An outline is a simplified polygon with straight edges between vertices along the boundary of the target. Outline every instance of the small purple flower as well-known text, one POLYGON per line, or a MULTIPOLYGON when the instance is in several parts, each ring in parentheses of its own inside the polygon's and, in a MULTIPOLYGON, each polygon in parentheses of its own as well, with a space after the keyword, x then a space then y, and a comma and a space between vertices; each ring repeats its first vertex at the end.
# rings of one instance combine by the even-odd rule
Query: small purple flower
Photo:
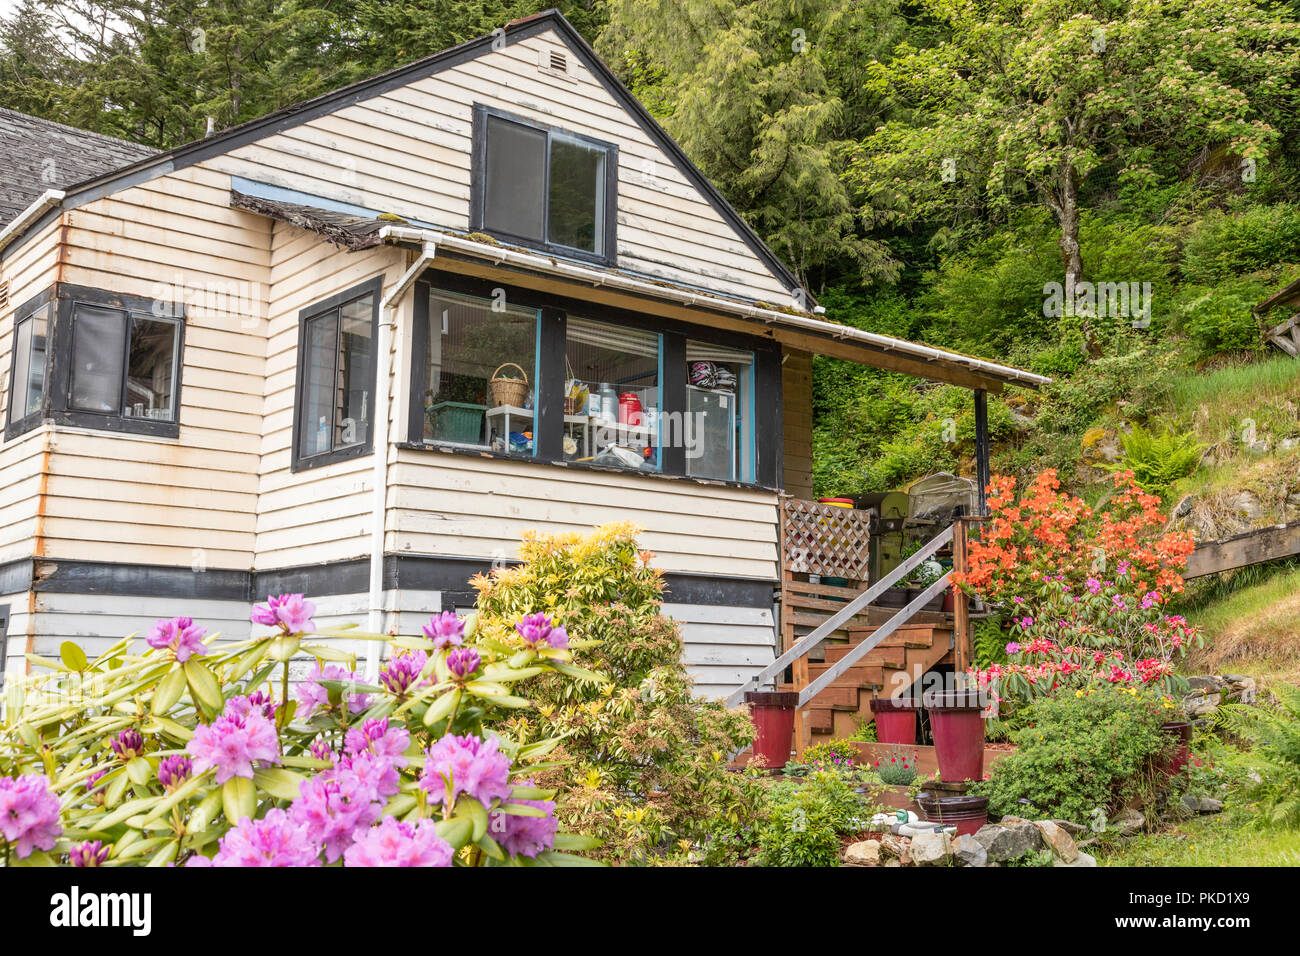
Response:
POLYGON ((337 760, 337 756, 332 750, 324 739, 319 737, 311 743, 309 750, 310 756, 315 759, 326 761, 333 763, 337 760))
POLYGON ((250 618, 253 623, 280 628, 285 634, 298 634, 315 632, 315 626, 312 618, 316 610, 314 603, 305 599, 303 594, 269 595, 266 605, 255 605, 250 618))
POLYGON ((1094 595, 1098 594, 1101 590, 1102 586, 1100 581, 1093 577, 1088 577, 1085 582, 1085 586, 1090 593, 1094 595))
POLYGON ((273 719, 278 708, 269 694, 264 691, 258 691, 251 695, 231 697, 226 706, 226 712, 242 717, 255 712, 268 719, 273 719))
MULTIPOLYGON (((523 856, 534 858, 541 852, 553 846, 558 827, 554 814, 556 803, 552 800, 536 800, 516 799, 511 802, 533 807, 544 812, 546 816, 538 817, 508 814, 498 810, 491 813, 489 832, 506 853, 512 856, 523 856)), ((532 786, 534 781, 528 780, 525 785, 532 786)))
POLYGON ((348 730, 345 740, 345 745, 349 754, 354 755, 367 752, 389 758, 400 769, 406 765, 407 760, 404 754, 410 743, 410 733, 402 727, 390 727, 387 718, 366 720, 359 728, 355 727, 348 730))
POLYGON ((111 747, 115 754, 125 762, 143 753, 144 747, 144 740, 141 734, 133 729, 127 729, 120 732, 111 742, 111 747))
POLYGON ((477 671, 481 663, 481 658, 478 652, 472 647, 459 647, 449 653, 446 661, 448 668, 454 676, 460 680, 465 680, 477 671))
POLYGON ((421 680, 420 676, 427 662, 427 654, 423 651, 413 651, 395 657, 389 660, 386 666, 380 673, 379 678, 384 687, 397 696, 403 696, 418 684, 427 682, 421 680))
POLYGON ((206 654, 206 648, 201 642, 206 633, 206 629, 193 623, 192 617, 176 617, 170 620, 162 619, 157 621, 146 639, 149 646, 161 650, 170 650, 176 661, 183 663, 191 657, 206 654))
POLYGON ((111 848, 103 845, 101 841, 96 840, 81 843, 73 847, 69 852, 69 861, 73 867, 101 867, 107 859, 111 848))
POLYGON ((1013 655, 1019 652, 1021 648, 1018 643, 1013 641, 1006 644, 1005 650, 1008 655, 1013 655))
POLYGON ((320 843, 311 838, 305 827, 294 822, 285 810, 276 808, 269 810, 264 818, 255 820, 245 817, 221 838, 219 851, 209 863, 196 862, 204 858, 197 856, 188 861, 186 866, 247 867, 304 867, 319 866, 320 843))
POLYGON ((188 757, 181 755, 169 755, 161 759, 157 773, 158 779, 166 791, 173 790, 192 775, 192 762, 188 757))
POLYGON ((423 632, 436 648, 443 648, 461 645, 463 641, 464 623, 452 611, 445 611, 440 614, 431 617, 429 623, 422 628, 423 632))
POLYGON ((435 822, 426 818, 411 823, 401 822, 392 816, 383 818, 380 825, 362 833, 344 853, 344 866, 349 867, 446 867, 451 865, 454 851, 450 845, 437 835, 435 822))
POLYGON ((0 836, 13 847, 18 859, 25 859, 35 850, 51 850, 61 832, 59 799, 49 790, 49 780, 44 774, 28 774, 16 777, 0 777, 0 836))
POLYGON ((565 628, 553 625, 551 617, 541 612, 523 617, 514 627, 526 644, 535 649, 546 647, 554 649, 564 649, 568 647, 568 636, 565 628))
POLYGON ((511 790, 509 782, 510 759, 499 751, 499 742, 495 736, 485 740, 472 736, 458 736, 447 734, 427 749, 425 765, 420 784, 433 802, 441 802, 450 809, 461 792, 471 796, 488 808, 495 799, 507 799, 511 790))
POLYGON ((94 802, 101 805, 105 802, 105 793, 103 789, 96 790, 95 788, 106 775, 107 770, 98 770, 89 775, 84 784, 86 791, 91 794, 91 797, 94 802))
POLYGON ((279 764, 279 740, 275 726, 257 710, 239 713, 229 708, 210 725, 198 724, 186 748, 193 759, 193 771, 202 773, 211 768, 216 768, 216 783, 221 784, 236 776, 251 778, 258 763, 279 764))

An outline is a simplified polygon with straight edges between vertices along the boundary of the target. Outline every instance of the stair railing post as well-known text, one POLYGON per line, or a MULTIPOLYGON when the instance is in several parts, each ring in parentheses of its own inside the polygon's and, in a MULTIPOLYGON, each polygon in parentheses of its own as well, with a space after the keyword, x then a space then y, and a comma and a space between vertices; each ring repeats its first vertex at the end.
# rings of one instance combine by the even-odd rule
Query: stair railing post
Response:
MULTIPOLYGON (((954 584, 954 670, 956 674, 962 674, 970 667, 973 656, 970 633, 969 607, 966 594, 954 584)), ((962 516, 955 521, 953 543, 953 569, 956 574, 964 574, 967 570, 967 545, 968 539, 966 518, 962 516)))

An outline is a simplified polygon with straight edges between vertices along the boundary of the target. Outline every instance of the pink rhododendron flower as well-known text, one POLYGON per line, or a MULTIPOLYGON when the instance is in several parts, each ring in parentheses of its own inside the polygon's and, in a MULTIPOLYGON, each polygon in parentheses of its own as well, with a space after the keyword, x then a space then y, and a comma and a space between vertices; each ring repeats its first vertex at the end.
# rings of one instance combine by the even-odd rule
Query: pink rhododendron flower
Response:
MULTIPOLYGON (((545 812, 545 817, 538 817, 508 814, 498 810, 493 812, 490 818, 489 833, 508 855, 516 856, 536 857, 539 853, 553 846, 558 827, 554 814, 556 803, 552 800, 535 800, 517 799, 512 802, 529 806, 545 812)), ((534 782, 530 780, 525 783, 531 787, 534 782)))
POLYGON ((206 654, 206 648, 201 642, 206 633, 206 629, 193 623, 192 617, 176 617, 169 620, 161 619, 156 622, 146 639, 147 644, 152 648, 171 651, 176 661, 184 662, 191 657, 206 654))
POLYGON ((204 858, 196 856, 185 865, 227 867, 304 867, 319 866, 320 843, 311 838, 305 827, 294 822, 285 810, 276 808, 268 811, 264 818, 255 820, 245 817, 221 838, 219 851, 209 863, 196 862, 204 858))
POLYGON ((227 712, 242 716, 255 711, 268 719, 273 719, 278 706, 266 691, 258 691, 251 695, 231 697, 226 706, 227 712))
MULTIPOLYGON (((323 669, 318 661, 305 680, 297 686, 296 692, 299 702, 296 718, 307 719, 318 707, 329 709, 329 691, 317 681, 324 680, 345 681, 355 683, 359 681, 358 675, 345 669, 341 665, 328 664, 323 669)), ((366 710, 369 705, 369 695, 362 693, 353 693, 346 696, 349 711, 355 714, 366 710)))
POLYGON ((564 649, 568 647, 568 636, 565 628, 553 625, 550 617, 543 613, 537 613, 523 617, 515 626, 515 629, 527 644, 534 648, 548 647, 554 649, 564 649))
POLYGON ((339 765, 301 783, 300 796, 291 803, 289 814, 293 822, 303 828, 311 842, 324 845, 327 862, 334 862, 355 839, 354 834, 367 828, 380 817, 382 810, 379 794, 373 781, 343 765, 339 765))
POLYGON ((284 594, 269 596, 266 604, 254 606, 250 619, 253 623, 271 627, 277 627, 287 634, 310 633, 316 631, 312 618, 316 610, 314 603, 305 599, 303 594, 284 594))
POLYGON ((359 835, 356 841, 344 851, 344 865, 348 867, 446 867, 452 865, 453 847, 437 835, 435 821, 423 819, 411 823, 401 822, 390 816, 383 819, 379 825, 359 835))
POLYGON ((144 747, 144 740, 141 734, 133 729, 127 729, 122 731, 110 741, 111 748, 116 755, 124 761, 129 760, 143 753, 144 747))
POLYGON ((398 726, 390 727, 387 718, 366 720, 361 726, 349 729, 345 738, 345 746, 349 754, 354 755, 367 752, 389 758, 399 769, 405 766, 408 762, 404 754, 410 743, 410 734, 405 728, 398 726))
POLYGON ((509 782, 510 759, 499 751, 499 741, 494 737, 484 740, 474 736, 459 737, 448 733, 426 750, 426 761, 420 784, 433 802, 441 802, 448 807, 453 806, 458 795, 464 793, 474 798, 488 808, 495 799, 507 799, 511 790, 509 782))
POLYGON ((423 651, 412 651, 390 659, 385 668, 380 671, 379 678, 384 687, 394 694, 400 696, 405 694, 418 684, 428 684, 428 679, 421 680, 420 676, 427 663, 427 654, 423 651))
POLYGON ((158 780, 163 785, 164 789, 170 791, 192 776, 192 760, 182 755, 170 755, 161 759, 157 773, 158 780))
POLYGON ((464 622, 459 619, 454 612, 446 611, 431 617, 428 625, 422 627, 423 632, 436 648, 442 648, 459 645, 463 643, 464 622))
POLYGON ((459 647, 450 652, 447 657, 446 662, 449 671, 458 679, 465 680, 478 670, 481 663, 481 658, 478 652, 472 647, 459 647))
POLYGON ((257 761, 275 764, 279 762, 279 742, 275 726, 257 710, 239 713, 229 708, 210 725, 198 724, 186 748, 192 759, 195 773, 202 773, 211 768, 216 768, 216 782, 220 784, 235 776, 251 778, 257 761))
POLYGON ((73 867, 100 867, 107 859, 111 848, 103 845, 100 840, 82 842, 74 847, 69 851, 69 861, 73 867))
POLYGON ((18 859, 25 859, 35 850, 50 851, 63 830, 59 821, 60 805, 58 798, 49 790, 49 779, 43 774, 28 774, 16 777, 0 777, 0 835, 13 849, 18 859))
POLYGON ((1005 648, 1007 655, 1014 655, 1020 651, 1020 645, 1016 642, 1008 642, 1005 648))

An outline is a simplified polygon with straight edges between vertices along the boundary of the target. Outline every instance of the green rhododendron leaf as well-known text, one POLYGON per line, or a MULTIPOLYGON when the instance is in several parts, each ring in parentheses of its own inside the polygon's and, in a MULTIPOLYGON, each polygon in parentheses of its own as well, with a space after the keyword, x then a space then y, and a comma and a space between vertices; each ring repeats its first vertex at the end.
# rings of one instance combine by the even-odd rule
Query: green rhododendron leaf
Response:
POLYGON ((132 782, 140 786, 146 786, 154 776, 154 767, 146 757, 138 756, 127 762, 126 771, 132 782))
POLYGON ((560 833, 554 838, 554 849, 559 850, 566 850, 581 851, 595 849, 602 845, 602 841, 596 838, 576 834, 560 833))
POLYGON ((60 659, 70 670, 81 671, 86 669, 88 661, 84 651, 80 646, 70 641, 65 641, 60 646, 60 659))
POLYGON ((438 835, 455 849, 459 849, 469 843, 474 828, 470 820, 463 818, 452 818, 436 822, 436 828, 438 835))
POLYGON ((461 794, 455 805, 453 819, 458 818, 468 819, 472 825, 471 841, 476 841, 482 838, 487 831, 489 819, 488 811, 478 800, 461 794))
POLYGON ((166 866, 174 861, 178 854, 179 848, 179 842, 174 839, 167 842, 149 861, 147 867, 162 867, 166 866))
POLYGON ((539 853, 536 859, 541 864, 562 867, 575 867, 579 866, 592 867, 605 866, 601 862, 563 852, 550 850, 539 853))
POLYGON ((608 678, 603 675, 579 666, 557 660, 552 662, 552 667, 564 675, 580 680, 592 683, 609 683, 608 678))
MULTIPOLYGON (((223 800, 222 790, 212 790, 202 801, 197 808, 191 813, 188 826, 190 832, 195 833, 207 830, 221 808, 223 800)), ((205 777, 199 777, 192 781, 197 786, 205 777)))
POLYGON ((282 767, 255 769, 253 779, 257 786, 267 793, 279 799, 288 800, 296 799, 300 794, 300 785, 308 778, 282 767))
POLYGON ((450 691, 431 703, 422 718, 425 726, 430 726, 451 714, 458 704, 461 697, 461 692, 458 688, 450 691))
POLYGON ((550 815, 545 811, 527 804, 523 804, 510 802, 505 802, 500 805, 498 809, 503 813, 511 815, 534 817, 545 817, 550 815))
POLYGON ((215 712, 222 710, 224 701, 220 686, 211 671, 200 660, 190 659, 184 663, 184 673, 194 699, 215 712))
POLYGON ((506 859, 505 853, 497 842, 489 835, 485 834, 480 839, 476 841, 476 845, 490 858, 503 863, 506 859))
POLYGON ((236 776, 226 781, 222 788, 222 799, 223 811, 228 822, 233 826, 246 817, 256 817, 257 793, 253 780, 236 776))
POLYGON ((274 639, 271 643, 269 653, 274 660, 284 662, 290 660, 299 649, 301 641, 297 636, 289 635, 274 639))
POLYGON ((183 667, 177 666, 170 671, 158 684, 154 692, 151 704, 151 712, 158 717, 170 711, 180 699, 186 685, 186 676, 183 667))

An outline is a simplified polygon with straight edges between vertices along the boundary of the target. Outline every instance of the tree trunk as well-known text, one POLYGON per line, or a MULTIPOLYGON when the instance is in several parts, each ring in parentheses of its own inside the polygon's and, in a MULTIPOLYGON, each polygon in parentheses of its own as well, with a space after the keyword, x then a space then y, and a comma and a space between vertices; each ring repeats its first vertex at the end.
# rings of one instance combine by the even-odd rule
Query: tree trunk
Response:
POLYGON ((1075 172, 1069 165, 1064 172, 1058 217, 1062 235, 1058 243, 1062 253, 1065 273, 1072 278, 1071 284, 1081 281, 1083 277, 1083 266, 1079 241, 1079 218, 1078 189, 1075 172))

